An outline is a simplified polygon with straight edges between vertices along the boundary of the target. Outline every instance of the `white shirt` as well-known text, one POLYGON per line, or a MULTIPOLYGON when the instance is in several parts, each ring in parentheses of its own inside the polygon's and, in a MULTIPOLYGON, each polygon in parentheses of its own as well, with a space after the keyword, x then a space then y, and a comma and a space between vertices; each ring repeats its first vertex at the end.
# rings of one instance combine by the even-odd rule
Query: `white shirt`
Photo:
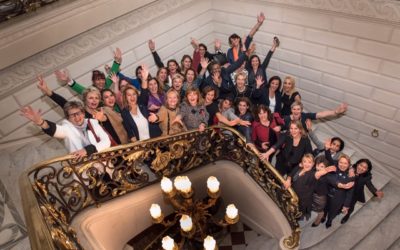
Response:
POLYGON ((269 108, 273 114, 275 109, 276 103, 275 95, 274 97, 270 98, 272 97, 269 97, 269 108))
POLYGON ((141 113, 139 108, 137 108, 137 114, 135 115, 131 113, 131 115, 138 129, 139 135, 140 140, 145 140, 150 138, 149 130, 149 126, 148 121, 141 113))

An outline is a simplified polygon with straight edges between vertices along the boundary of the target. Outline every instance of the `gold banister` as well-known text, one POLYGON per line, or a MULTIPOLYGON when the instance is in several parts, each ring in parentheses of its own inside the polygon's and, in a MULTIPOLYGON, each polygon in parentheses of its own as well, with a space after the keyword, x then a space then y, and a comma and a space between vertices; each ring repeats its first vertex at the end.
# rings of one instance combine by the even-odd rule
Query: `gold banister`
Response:
POLYGON ((292 189, 287 190, 283 189, 283 179, 276 170, 269 162, 260 160, 258 150, 245 144, 244 137, 232 128, 216 126, 207 129, 203 132, 193 131, 133 143, 112 148, 77 161, 70 156, 59 157, 37 164, 21 176, 20 183, 25 216, 28 226, 32 249, 44 249, 42 244, 51 249, 78 249, 82 248, 70 224, 74 217, 85 208, 105 202, 159 181, 162 176, 174 176, 198 167, 220 160, 229 160, 239 164, 271 198, 281 210, 287 219, 293 234, 283 241, 285 247, 292 249, 298 246, 300 233, 299 225, 297 219, 300 215, 298 208, 298 198, 292 189), (144 168, 148 168, 156 177, 152 181, 144 168))

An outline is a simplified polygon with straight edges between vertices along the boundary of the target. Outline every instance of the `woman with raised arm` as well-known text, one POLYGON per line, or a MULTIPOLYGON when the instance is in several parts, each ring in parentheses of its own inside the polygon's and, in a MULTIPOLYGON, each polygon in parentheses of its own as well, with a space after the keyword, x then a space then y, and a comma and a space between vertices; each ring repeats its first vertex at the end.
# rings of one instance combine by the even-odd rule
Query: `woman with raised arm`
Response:
POLYGON ((300 121, 298 120, 296 121, 290 121, 289 134, 283 134, 278 138, 278 142, 270 148, 268 150, 266 153, 261 153, 260 157, 266 160, 268 160, 270 156, 279 149, 281 149, 277 156, 276 168, 282 176, 283 176, 291 172, 295 166, 297 166, 300 162, 302 157, 307 153, 312 153, 311 143, 307 136, 305 131, 300 121))
MULTIPOLYGON (((154 61, 158 68, 162 68, 165 67, 164 64, 158 54, 156 50, 155 40, 149 40, 148 43, 149 48, 152 54, 154 61)), ((178 63, 175 59, 171 59, 167 61, 167 66, 169 78, 169 83, 171 83, 171 80, 173 76, 181 71, 178 63)))
POLYGON ((160 67, 157 71, 156 75, 156 79, 158 80, 160 86, 163 91, 164 92, 165 92, 170 88, 169 83, 168 73, 168 69, 164 67, 160 67))
POLYGON ((21 114, 38 126, 47 134, 56 138, 63 139, 68 150, 75 158, 80 159, 85 156, 89 156, 94 153, 99 152, 110 147, 111 142, 107 134, 95 119, 85 118, 85 111, 81 102, 71 101, 65 103, 64 107, 63 107, 65 118, 60 124, 56 124, 53 122, 43 119, 39 111, 34 110, 32 107, 28 106, 21 108, 21 114))
POLYGON ((282 95, 281 99, 282 103, 281 116, 286 116, 291 114, 291 105, 295 102, 301 103, 301 97, 298 91, 296 91, 295 84, 295 79, 290 76, 286 76, 284 80, 282 90, 282 95))
POLYGON ((261 76, 257 76, 256 83, 256 87, 254 91, 252 96, 254 100, 257 104, 262 104, 268 106, 270 110, 274 113, 275 113, 279 114, 281 110, 281 95, 280 90, 281 84, 281 80, 279 76, 274 76, 269 79, 268 85, 263 85, 263 81, 261 76))
POLYGON ((148 81, 149 98, 148 103, 148 109, 150 112, 157 113, 158 111, 164 103, 165 97, 164 91, 162 90, 160 85, 157 79, 155 78, 150 78, 148 81))
MULTIPOLYGON (((68 84, 76 93, 82 94, 86 88, 82 85, 71 79, 67 71, 63 70, 56 70, 55 73, 57 80, 64 84, 68 84)), ((113 83, 109 76, 106 77, 104 73, 98 70, 94 70, 92 73, 92 85, 100 91, 105 88, 109 89, 113 83)), ((112 66, 110 70, 110 74, 113 73, 115 74, 119 72, 119 68, 122 61, 122 54, 121 49, 117 48, 114 52, 114 61, 112 66)))
MULTIPOLYGON (((236 34, 232 34, 229 38, 229 44, 231 47, 227 52, 227 57, 228 63, 232 64, 236 62, 243 53, 242 50, 242 41, 240 37, 235 33, 236 34)), ((261 26, 263 23, 265 19, 264 13, 260 11, 260 13, 257 17, 257 22, 254 26, 250 31, 246 38, 245 43, 245 49, 247 50, 249 47, 255 34, 261 26)))
MULTIPOLYGON (((271 47, 262 63, 261 64, 261 60, 258 55, 252 55, 246 63, 246 69, 248 72, 248 83, 251 88, 255 88, 256 86, 256 80, 259 76, 264 81, 262 82, 267 82, 267 77, 266 70, 269 64, 271 58, 277 47, 279 47, 279 39, 276 37, 274 37, 272 47, 271 47)), ((265 89, 269 86, 264 86, 265 89)))
POLYGON ((217 38, 214 42, 214 43, 216 54, 213 54, 208 51, 206 45, 202 43, 199 43, 196 39, 192 38, 191 39, 191 44, 194 50, 193 55, 193 57, 192 68, 197 71, 199 75, 202 69, 201 62, 201 61, 207 59, 205 60, 211 61, 213 60, 215 56, 220 54, 222 55, 224 54, 220 51, 221 47, 221 43, 217 38))
POLYGON ((285 122, 285 127, 282 129, 284 130, 288 129, 291 121, 300 121, 303 127, 306 131, 307 133, 307 129, 306 120, 308 119, 313 120, 326 118, 331 117, 335 117, 339 116, 343 114, 347 111, 347 107, 348 107, 347 103, 342 103, 333 110, 330 110, 320 111, 316 113, 307 113, 303 112, 303 104, 299 102, 294 102, 291 106, 291 114, 287 116, 284 116, 283 118, 285 122))
POLYGON ((217 90, 220 99, 224 98, 228 95, 232 95, 232 91, 234 87, 232 80, 230 76, 235 70, 239 68, 249 55, 253 53, 255 49, 254 43, 245 53, 241 54, 238 60, 226 68, 221 66, 215 62, 211 62, 209 65, 209 69, 210 74, 203 82, 203 84, 199 87, 203 89, 207 86, 211 86, 217 90))
POLYGON ((186 75, 187 70, 191 69, 194 70, 192 67, 192 63, 193 61, 191 57, 188 55, 186 54, 182 56, 180 68, 181 71, 179 72, 183 75, 186 75))

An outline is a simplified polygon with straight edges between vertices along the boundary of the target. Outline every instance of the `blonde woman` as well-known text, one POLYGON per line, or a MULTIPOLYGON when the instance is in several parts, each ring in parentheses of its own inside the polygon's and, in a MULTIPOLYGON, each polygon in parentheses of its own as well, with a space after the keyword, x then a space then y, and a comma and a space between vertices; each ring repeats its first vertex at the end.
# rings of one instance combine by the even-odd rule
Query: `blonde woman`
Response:
POLYGON ((312 148, 310 140, 309 140, 303 127, 301 121, 297 120, 295 121, 291 121, 290 126, 289 133, 280 136, 277 143, 270 148, 266 153, 261 153, 260 157, 268 161, 270 155, 280 149, 280 151, 277 157, 276 167, 280 174, 283 176, 290 173, 301 161, 302 157, 307 153, 312 153, 312 148))
POLYGON ((283 82, 282 95, 281 101, 283 105, 281 111, 281 115, 283 116, 290 115, 291 113, 291 105, 295 102, 301 102, 301 97, 298 91, 296 90, 295 85, 295 79, 290 76, 286 76, 283 82))

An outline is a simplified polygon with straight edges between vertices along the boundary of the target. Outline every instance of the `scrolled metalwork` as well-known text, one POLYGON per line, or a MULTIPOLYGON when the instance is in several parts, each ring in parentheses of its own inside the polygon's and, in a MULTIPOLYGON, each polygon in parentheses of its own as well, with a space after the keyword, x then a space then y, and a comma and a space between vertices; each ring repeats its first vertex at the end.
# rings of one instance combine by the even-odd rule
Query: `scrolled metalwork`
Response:
POLYGON ((58 1, 56 0, 0 0, 0 22, 5 21, 19 15, 32 12, 43 6, 58 1))
POLYGON ((298 198, 292 189, 287 190, 283 188, 283 179, 270 163, 262 160, 258 156, 259 152, 253 147, 246 145, 244 138, 234 129, 219 126, 209 128, 202 132, 196 131, 190 131, 171 136, 157 138, 116 147, 77 161, 69 156, 58 158, 36 165, 28 172, 27 176, 36 198, 37 203, 52 238, 54 246, 64 249, 81 248, 79 242, 70 226, 71 222, 76 215, 87 207, 100 204, 144 187, 160 180, 162 176, 174 176, 219 160, 227 160, 235 162, 242 167, 277 205, 287 219, 292 230, 292 235, 284 240, 284 245, 291 249, 297 247, 299 243, 300 231, 297 219, 301 215, 298 209, 298 198), (148 174, 152 173, 152 180, 148 174))

